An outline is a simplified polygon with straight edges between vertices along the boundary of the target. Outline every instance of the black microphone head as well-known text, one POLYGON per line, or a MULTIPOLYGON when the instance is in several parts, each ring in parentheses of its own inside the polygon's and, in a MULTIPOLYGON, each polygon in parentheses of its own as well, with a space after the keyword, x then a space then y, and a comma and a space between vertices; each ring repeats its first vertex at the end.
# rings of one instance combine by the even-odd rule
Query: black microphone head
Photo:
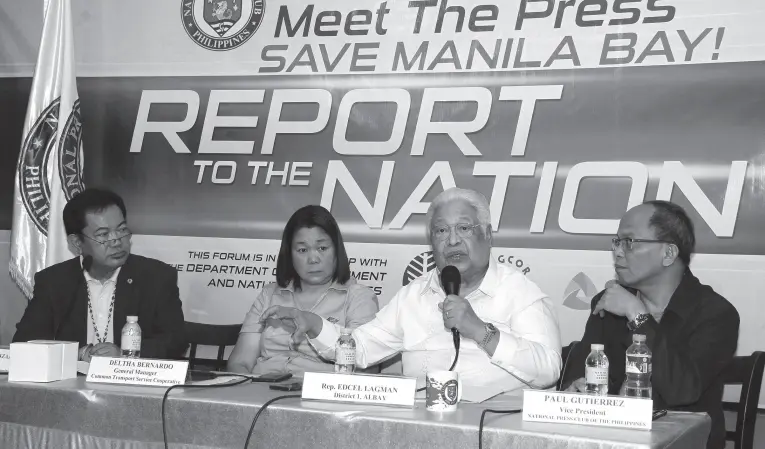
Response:
POLYGON ((461 275, 458 269, 451 265, 447 265, 441 272, 441 283, 445 293, 448 295, 458 295, 460 287, 461 279, 461 275))
POLYGON ((84 271, 88 271, 89 270, 91 266, 93 261, 93 257, 90 255, 84 255, 82 263, 82 267, 84 271))

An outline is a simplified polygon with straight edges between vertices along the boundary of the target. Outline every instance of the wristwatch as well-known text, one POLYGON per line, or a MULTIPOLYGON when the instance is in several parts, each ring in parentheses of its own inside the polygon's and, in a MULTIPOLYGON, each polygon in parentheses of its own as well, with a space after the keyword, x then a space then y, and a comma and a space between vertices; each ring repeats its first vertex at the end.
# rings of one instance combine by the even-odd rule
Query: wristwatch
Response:
POLYGON ((490 323, 485 323, 485 329, 486 333, 483 339, 479 344, 479 347, 485 351, 487 351, 487 346, 493 337, 498 331, 494 325, 490 323))
POLYGON ((641 313, 636 316, 632 321, 628 321, 627 326, 629 330, 633 332, 638 329, 648 320, 650 315, 646 313, 641 313))

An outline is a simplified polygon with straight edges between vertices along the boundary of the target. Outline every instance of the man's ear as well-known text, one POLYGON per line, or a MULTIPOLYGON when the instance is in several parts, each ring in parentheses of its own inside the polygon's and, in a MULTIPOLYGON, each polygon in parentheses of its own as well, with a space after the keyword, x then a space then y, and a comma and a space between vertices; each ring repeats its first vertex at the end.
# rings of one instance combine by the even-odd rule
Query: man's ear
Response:
POLYGON ((493 234, 490 223, 489 224, 485 226, 485 237, 493 246, 493 234))
POLYGON ((679 248, 674 244, 670 244, 666 246, 665 251, 663 257, 663 266, 671 266, 679 256, 679 248))
POLYGON ((73 234, 69 234, 67 237, 68 246, 70 251, 77 256, 82 255, 82 241, 79 235, 73 234))

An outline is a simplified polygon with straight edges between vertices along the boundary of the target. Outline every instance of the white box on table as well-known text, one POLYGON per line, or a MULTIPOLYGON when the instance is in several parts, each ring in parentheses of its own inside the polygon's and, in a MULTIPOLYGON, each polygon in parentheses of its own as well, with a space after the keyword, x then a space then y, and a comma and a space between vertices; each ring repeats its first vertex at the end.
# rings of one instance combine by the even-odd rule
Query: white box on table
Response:
POLYGON ((76 377, 77 373, 78 343, 73 342, 42 340, 34 340, 27 342, 19 342, 10 344, 11 356, 8 381, 13 382, 52 382, 76 377))

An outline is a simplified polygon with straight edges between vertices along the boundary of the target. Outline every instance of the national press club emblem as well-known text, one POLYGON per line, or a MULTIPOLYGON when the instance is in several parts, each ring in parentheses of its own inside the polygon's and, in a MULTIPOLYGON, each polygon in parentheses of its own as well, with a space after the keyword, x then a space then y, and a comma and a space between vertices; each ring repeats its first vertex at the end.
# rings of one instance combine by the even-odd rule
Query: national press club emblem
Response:
POLYGON ((253 36, 262 22, 265 10, 265 0, 183 0, 181 10, 182 19, 184 28, 191 39, 203 48, 215 51, 223 51, 235 49, 243 44, 253 36))
POLYGON ((65 195, 67 202, 74 196, 84 190, 84 184, 82 178, 82 162, 81 158, 82 134, 82 125, 79 98, 73 105, 72 110, 62 132, 60 139, 58 155, 58 165, 61 187, 65 195))
POLYGON ((39 116, 28 132, 23 143, 19 157, 18 170, 19 192, 28 215, 34 223, 39 232, 47 236, 47 232, 50 215, 50 188, 46 176, 49 157, 55 148, 58 126, 58 119, 60 107, 60 98, 56 98, 39 116))

